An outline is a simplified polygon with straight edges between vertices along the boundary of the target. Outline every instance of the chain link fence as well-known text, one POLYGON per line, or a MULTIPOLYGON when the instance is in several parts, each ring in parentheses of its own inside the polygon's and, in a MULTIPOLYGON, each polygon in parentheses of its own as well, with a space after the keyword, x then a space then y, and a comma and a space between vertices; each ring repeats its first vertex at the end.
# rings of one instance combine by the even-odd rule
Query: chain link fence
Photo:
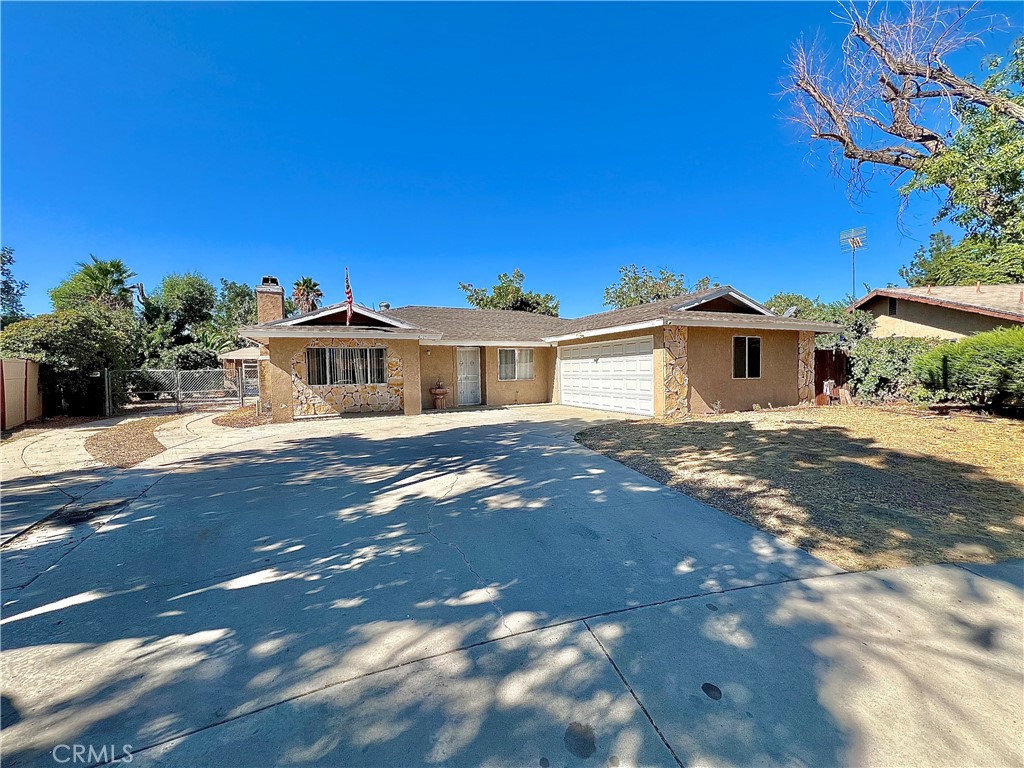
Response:
POLYGON ((243 367, 236 370, 228 370, 224 368, 191 370, 143 369, 105 370, 106 415, 115 415, 147 406, 173 406, 179 413, 188 410, 220 409, 242 406, 259 398, 259 383, 257 369, 253 367, 243 367))

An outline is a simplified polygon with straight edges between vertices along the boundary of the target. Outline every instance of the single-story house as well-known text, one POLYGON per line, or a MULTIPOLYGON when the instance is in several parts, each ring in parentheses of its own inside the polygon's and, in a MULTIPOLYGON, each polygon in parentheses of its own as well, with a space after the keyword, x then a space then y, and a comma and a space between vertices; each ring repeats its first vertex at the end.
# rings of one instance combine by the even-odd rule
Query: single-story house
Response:
POLYGON ((245 371, 247 376, 250 370, 255 371, 258 366, 258 361, 261 355, 261 351, 259 347, 254 346, 252 347, 246 347, 222 353, 218 355, 224 369, 230 376, 236 375, 239 370, 245 371))
POLYGON ((870 311, 876 319, 872 337, 927 337, 947 339, 956 339, 1001 327, 1024 325, 1024 284, 988 285, 977 284, 972 286, 952 286, 889 288, 875 289, 854 304, 852 308, 870 311))
POLYGON ((350 412, 402 412, 413 415, 434 407, 433 387, 439 382, 448 390, 447 407, 544 403, 556 403, 656 417, 811 403, 814 397, 814 336, 838 330, 835 325, 779 316, 728 285, 643 305, 571 319, 514 311, 418 306, 370 308, 355 304, 349 325, 344 302, 287 318, 284 312, 284 292, 274 277, 266 277, 257 289, 258 325, 242 329, 242 334, 260 344, 260 398, 275 421, 350 412))

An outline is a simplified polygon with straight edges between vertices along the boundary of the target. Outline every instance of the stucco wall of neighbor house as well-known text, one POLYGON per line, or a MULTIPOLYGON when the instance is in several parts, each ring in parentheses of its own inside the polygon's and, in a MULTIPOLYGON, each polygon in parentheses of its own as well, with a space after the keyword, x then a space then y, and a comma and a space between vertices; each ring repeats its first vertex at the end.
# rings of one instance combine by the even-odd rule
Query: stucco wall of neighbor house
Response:
POLYGON ((792 331, 691 327, 688 331, 687 346, 690 412, 695 413, 709 413, 714 411, 716 402, 720 402, 722 411, 750 410, 756 403, 766 408, 769 404, 776 407, 796 405, 799 401, 798 388, 798 332, 792 331), (760 336, 761 340, 762 374, 759 379, 732 379, 732 338, 738 335, 760 336))
POLYGON ((878 338, 895 336, 904 337, 927 337, 947 339, 956 339, 1005 326, 1020 325, 1008 320, 950 308, 901 299, 897 299, 896 316, 888 316, 888 297, 879 296, 863 307, 877 318, 871 336, 878 338))
MULTIPOLYGON (((654 416, 663 416, 666 412, 666 391, 662 373, 665 369, 666 363, 665 338, 664 328, 660 327, 650 328, 633 331, 614 333, 600 336, 568 340, 558 343, 558 349, 583 344, 602 343, 616 340, 649 336, 653 337, 654 402, 654 416)), ((551 402, 559 402, 559 391, 556 371, 552 380, 553 391, 551 402)))
POLYGON ((499 347, 486 347, 482 349, 483 358, 482 365, 484 376, 483 403, 492 406, 545 403, 550 402, 556 359, 556 352, 554 347, 534 347, 534 378, 530 380, 520 380, 502 381, 498 379, 499 347))
POLYGON ((449 391, 445 403, 445 408, 454 408, 456 403, 456 380, 457 374, 455 358, 455 347, 449 346, 423 346, 419 347, 421 399, 423 411, 434 410, 433 397, 429 392, 439 378, 449 391))

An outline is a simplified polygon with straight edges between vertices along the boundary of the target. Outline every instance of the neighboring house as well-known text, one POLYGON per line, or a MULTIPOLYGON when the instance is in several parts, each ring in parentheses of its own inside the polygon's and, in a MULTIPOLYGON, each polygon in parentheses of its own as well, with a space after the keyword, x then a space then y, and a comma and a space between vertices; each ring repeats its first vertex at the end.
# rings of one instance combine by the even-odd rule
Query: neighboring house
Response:
POLYGON ((1024 325, 1024 284, 994 285, 976 285, 970 286, 950 286, 876 289, 855 303, 852 308, 870 311, 877 319, 871 336, 878 337, 933 337, 947 339, 955 339, 1005 326, 1024 325))
POLYGON ((260 347, 245 347, 220 354, 218 356, 222 363, 223 368, 230 376, 234 376, 240 370, 244 370, 248 376, 248 371, 256 371, 260 357, 260 347))
POLYGON ((572 319, 512 311, 413 306, 393 308, 383 303, 379 311, 355 304, 351 325, 346 325, 346 304, 337 304, 296 316, 284 318, 284 292, 276 279, 268 276, 257 290, 259 324, 242 330, 243 335, 261 344, 260 378, 261 400, 276 422, 298 417, 348 412, 402 412, 412 415, 433 407, 431 389, 439 380, 448 390, 447 407, 551 402, 650 416, 678 416, 690 412, 728 411, 811 402, 814 396, 814 334, 837 331, 835 325, 778 316, 729 285, 648 304, 572 319))

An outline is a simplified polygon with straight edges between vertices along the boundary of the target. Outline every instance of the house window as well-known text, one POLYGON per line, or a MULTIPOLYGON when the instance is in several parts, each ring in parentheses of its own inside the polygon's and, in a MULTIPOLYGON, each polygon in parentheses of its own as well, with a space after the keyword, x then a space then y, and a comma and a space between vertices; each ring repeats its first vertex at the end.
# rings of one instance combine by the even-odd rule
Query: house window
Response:
POLYGON ((306 350, 307 380, 308 385, 384 384, 387 380, 386 348, 312 348, 306 350))
POLYGON ((897 299, 892 297, 888 298, 888 305, 887 312, 888 316, 896 316, 897 312, 897 299))
POLYGON ((749 336, 734 336, 733 341, 733 379, 756 379, 761 377, 761 337, 749 336))
POLYGON ((498 349, 498 379, 502 381, 515 380, 531 380, 535 378, 534 363, 534 350, 529 348, 523 349, 498 349))

